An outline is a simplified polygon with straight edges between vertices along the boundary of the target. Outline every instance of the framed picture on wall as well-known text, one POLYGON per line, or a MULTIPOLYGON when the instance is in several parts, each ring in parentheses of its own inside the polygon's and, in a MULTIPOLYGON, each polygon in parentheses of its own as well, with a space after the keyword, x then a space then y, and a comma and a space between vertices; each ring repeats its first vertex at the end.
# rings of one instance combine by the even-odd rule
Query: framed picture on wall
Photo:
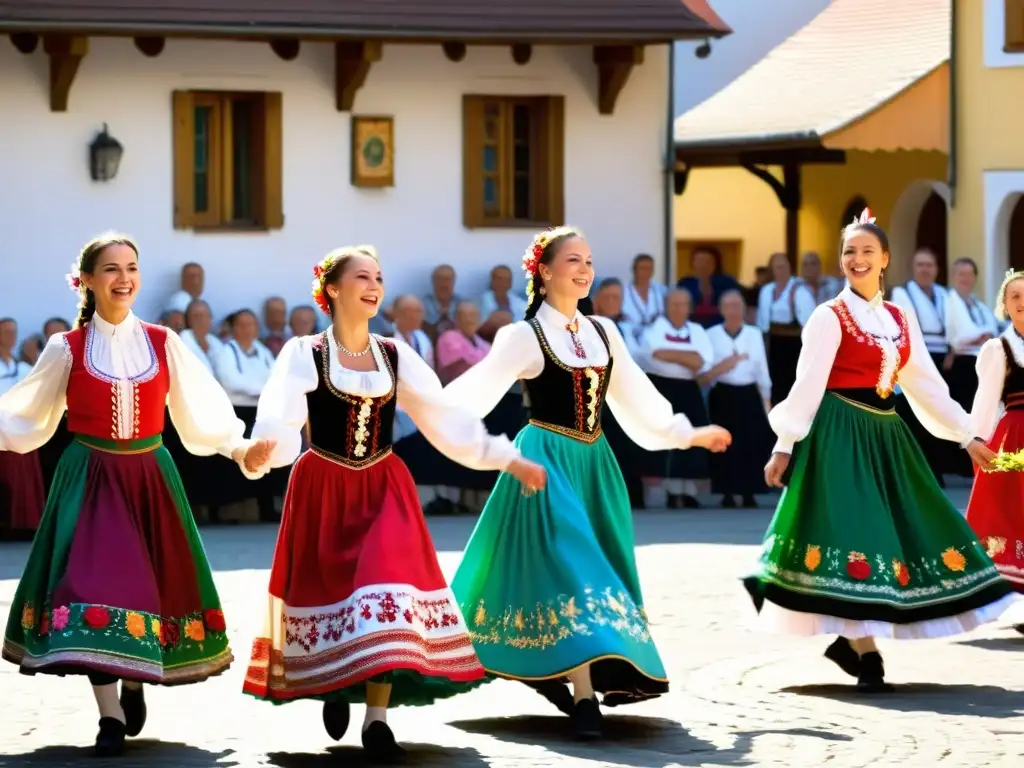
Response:
POLYGON ((351 154, 352 172, 352 185, 359 187, 387 187, 394 186, 394 145, 393 118, 389 116, 352 116, 352 150, 351 154))

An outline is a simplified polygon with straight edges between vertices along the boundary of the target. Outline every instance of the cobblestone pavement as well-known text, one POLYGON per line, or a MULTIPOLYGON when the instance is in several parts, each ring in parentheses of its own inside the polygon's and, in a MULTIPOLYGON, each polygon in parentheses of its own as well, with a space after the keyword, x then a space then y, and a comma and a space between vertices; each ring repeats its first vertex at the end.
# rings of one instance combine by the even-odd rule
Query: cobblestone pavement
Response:
MULTIPOLYGON (((1024 749, 1024 640, 1002 623, 953 640, 884 644, 887 667, 898 692, 886 697, 858 697, 833 665, 820 658, 827 639, 796 639, 757 635, 747 628, 751 610, 737 580, 752 565, 769 511, 688 511, 636 514, 639 566, 654 632, 672 680, 672 692, 660 699, 612 712, 606 720, 610 738, 599 745, 578 745, 564 735, 567 721, 524 685, 500 681, 427 709, 399 709, 390 716, 394 728, 410 749, 409 765, 453 767, 470 766, 781 766, 1019 766, 1024 749)), ((222 595, 238 661, 228 674, 202 685, 148 691, 150 722, 117 765, 186 768, 269 766, 304 768, 362 764, 356 726, 338 746, 323 733, 318 705, 307 701, 277 708, 239 694, 245 661, 261 608, 275 531, 264 526, 207 528, 203 534, 222 595)), ((89 755, 98 716, 85 680, 20 676, 12 665, 0 665, 0 766, 68 766, 89 755)), ((448 517, 430 522, 446 573, 453 572, 473 520, 448 517)), ((0 615, 5 617, 28 549, 22 545, 0 545, 0 615)))

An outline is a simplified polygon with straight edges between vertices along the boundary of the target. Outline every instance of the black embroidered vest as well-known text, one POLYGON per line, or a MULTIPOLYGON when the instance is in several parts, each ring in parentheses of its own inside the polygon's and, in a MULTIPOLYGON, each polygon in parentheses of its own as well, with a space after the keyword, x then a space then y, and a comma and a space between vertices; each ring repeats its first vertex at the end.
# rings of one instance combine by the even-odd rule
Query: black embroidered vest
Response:
POLYGON ((550 347, 538 320, 534 318, 529 320, 544 354, 544 367, 537 377, 522 381, 531 425, 532 424, 590 444, 601 436, 601 414, 613 363, 606 333, 599 323, 587 317, 587 321, 593 324, 608 351, 609 362, 606 366, 571 367, 560 361, 550 347))
POLYGON ((386 368, 391 380, 390 390, 381 397, 364 397, 348 394, 337 389, 330 380, 330 346, 326 331, 312 349, 318 374, 318 387, 307 394, 308 417, 307 428, 311 450, 323 457, 347 467, 357 469, 369 466, 390 454, 392 446, 392 432, 396 403, 395 399, 398 363, 397 347, 391 342, 374 335, 375 340, 381 347, 386 368))
POLYGON ((1024 369, 1017 362, 1010 344, 1006 338, 1000 338, 1007 361, 1007 373, 1002 392, 1001 400, 1007 410, 1024 410, 1024 369))

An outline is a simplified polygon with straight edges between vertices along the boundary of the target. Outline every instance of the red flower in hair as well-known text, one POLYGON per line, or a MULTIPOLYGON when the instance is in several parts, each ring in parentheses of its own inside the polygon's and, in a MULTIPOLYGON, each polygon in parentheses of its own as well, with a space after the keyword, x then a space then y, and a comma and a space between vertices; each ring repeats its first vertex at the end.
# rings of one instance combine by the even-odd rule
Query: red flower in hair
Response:
POLYGON ((536 272, 538 263, 543 255, 544 247, 540 242, 536 242, 531 247, 524 255, 522 263, 522 267, 525 274, 528 278, 532 277, 536 272))
POLYGON ((324 268, 319 264, 318 264, 313 267, 313 273, 316 278, 321 278, 324 276, 325 272, 324 268))

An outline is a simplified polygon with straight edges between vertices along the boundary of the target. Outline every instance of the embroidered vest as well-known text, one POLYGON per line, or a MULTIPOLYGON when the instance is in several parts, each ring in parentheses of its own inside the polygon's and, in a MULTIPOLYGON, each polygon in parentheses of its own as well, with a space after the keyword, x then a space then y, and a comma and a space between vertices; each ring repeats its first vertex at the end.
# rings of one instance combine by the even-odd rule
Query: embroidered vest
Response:
POLYGON ((1004 383, 1001 399, 1005 406, 1006 410, 1024 410, 1024 369, 1017 362, 1010 344, 1006 338, 1000 338, 1007 361, 1007 373, 1004 383))
POLYGON ((337 389, 330 380, 330 347, 326 331, 313 345, 313 355, 318 374, 318 387, 306 395, 308 410, 307 428, 311 450, 325 458, 353 469, 365 468, 391 454, 398 364, 397 347, 390 341, 377 336, 373 337, 382 349, 384 362, 391 381, 390 391, 379 397, 367 397, 350 394, 337 389))
POLYGON ((613 364, 608 339, 601 324, 588 317, 600 336, 609 354, 609 362, 606 366, 571 367, 560 361, 550 347, 538 319, 529 320, 544 354, 544 367, 537 377, 523 381, 530 423, 587 443, 595 442, 601 434, 601 414, 613 364))
POLYGON ((884 301, 884 306, 896 322, 900 330, 896 343, 898 359, 889 376, 884 375, 888 367, 887 352, 876 337, 862 331, 844 301, 837 299, 827 303, 839 319, 842 331, 842 338, 834 360, 827 384, 828 390, 874 390, 879 399, 887 399, 896 385, 899 371, 905 366, 911 353, 907 321, 902 311, 894 304, 884 301))
POLYGON ((165 409, 170 380, 165 348, 167 328, 140 322, 149 346, 152 364, 143 372, 130 380, 130 391, 118 386, 118 380, 94 367, 91 360, 92 339, 95 332, 91 324, 68 332, 64 336, 72 361, 67 390, 67 419, 70 432, 105 440, 134 440, 152 437, 163 433, 165 409), (119 429, 119 413, 130 413, 131 435, 121 436, 119 429))

